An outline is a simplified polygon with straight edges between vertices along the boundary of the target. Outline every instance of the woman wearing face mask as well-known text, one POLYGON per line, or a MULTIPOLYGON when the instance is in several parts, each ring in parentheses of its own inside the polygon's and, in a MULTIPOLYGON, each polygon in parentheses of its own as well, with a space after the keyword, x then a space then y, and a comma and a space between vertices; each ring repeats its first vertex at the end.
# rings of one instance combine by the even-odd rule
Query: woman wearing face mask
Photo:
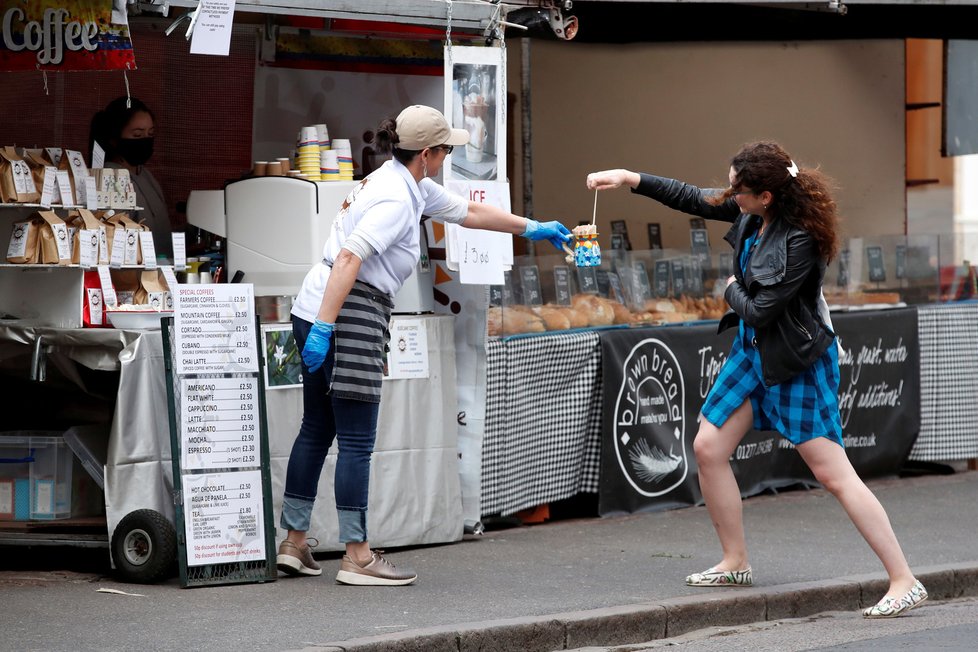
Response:
POLYGON ((153 154, 155 130, 153 113, 144 103, 134 98, 120 97, 110 103, 93 117, 90 135, 89 152, 97 141, 105 153, 104 168, 128 169, 136 191, 136 204, 142 209, 133 214, 134 219, 143 222, 151 229, 156 253, 172 258, 172 228, 166 201, 161 186, 145 165, 153 154))

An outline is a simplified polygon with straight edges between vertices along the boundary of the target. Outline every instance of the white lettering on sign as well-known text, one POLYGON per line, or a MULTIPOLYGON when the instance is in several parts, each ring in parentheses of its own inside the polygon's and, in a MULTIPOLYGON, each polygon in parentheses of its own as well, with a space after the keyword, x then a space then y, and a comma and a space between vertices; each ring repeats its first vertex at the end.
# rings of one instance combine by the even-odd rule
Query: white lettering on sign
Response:
POLYGON ((3 45, 11 51, 15 52, 23 50, 36 51, 38 63, 44 65, 57 65, 63 62, 65 47, 70 51, 86 50, 91 51, 97 50, 96 38, 98 34, 98 25, 93 21, 84 23, 77 21, 68 21, 71 12, 63 8, 50 8, 45 10, 41 20, 25 21, 26 15, 22 9, 15 7, 8 10, 3 16, 2 31, 3 45))

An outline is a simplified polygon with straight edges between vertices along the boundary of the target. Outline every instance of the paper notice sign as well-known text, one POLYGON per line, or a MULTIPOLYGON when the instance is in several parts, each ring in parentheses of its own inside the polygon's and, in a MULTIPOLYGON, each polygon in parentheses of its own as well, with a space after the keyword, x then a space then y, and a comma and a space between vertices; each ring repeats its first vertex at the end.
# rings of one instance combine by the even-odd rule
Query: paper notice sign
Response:
POLYGON ((114 307, 117 305, 117 298, 111 278, 109 267, 100 264, 97 268, 105 306, 114 307))
POLYGON ((388 369, 389 373, 388 378, 394 379, 411 378, 429 378, 428 346, 425 321, 418 319, 396 319, 391 321, 390 328, 390 348, 388 369))
POLYGON ((232 28, 232 20, 235 7, 235 0, 201 0, 197 10, 197 17, 192 37, 190 50, 191 54, 228 55, 232 28))
POLYGON ((57 186, 56 177, 57 173, 57 169, 51 166, 46 166, 43 181, 43 186, 41 190, 41 196, 39 202, 44 208, 50 208, 54 200, 54 196, 57 186))
POLYGON ((67 206, 74 205, 74 201, 71 186, 69 172, 68 170, 58 170, 56 175, 58 191, 60 196, 59 199, 62 205, 67 206))
POLYGON ((159 267, 168 287, 171 292, 175 291, 178 284, 173 267, 168 265, 164 265, 159 267))
POLYGON ((88 302, 90 317, 90 323, 94 326, 99 326, 103 324, 103 294, 101 288, 87 288, 88 302))
POLYGON ((126 231, 122 228, 118 226, 114 230, 113 241, 111 251, 111 255, 110 266, 117 268, 121 267, 125 264, 126 254, 126 231))
POLYGON ((139 241, 141 249, 144 267, 147 269, 156 269, 157 265, 154 240, 152 233, 148 231, 141 231, 139 234, 139 241))
MULTIPOLYGON (((138 264, 137 249, 139 245, 139 229, 125 229, 125 253, 124 264, 129 265, 134 265, 138 264)), ((118 225, 116 231, 120 230, 118 225)))
POLYGON ((79 234, 79 264, 84 267, 93 267, 98 264, 99 250, 99 231, 94 230, 81 230, 79 234))
POLYGON ((506 249, 512 249, 512 239, 509 234, 462 228, 458 232, 460 283, 465 284, 481 284, 498 285, 504 283, 504 273, 503 261, 506 249))
POLYGON ((96 179, 91 176, 87 176, 83 185, 84 191, 84 199, 86 208, 93 211, 98 209, 98 196, 96 179))
POLYGON ((173 267, 178 271, 184 271, 186 268, 186 237, 184 232, 172 232, 172 239, 173 251, 174 259, 174 263, 173 267))

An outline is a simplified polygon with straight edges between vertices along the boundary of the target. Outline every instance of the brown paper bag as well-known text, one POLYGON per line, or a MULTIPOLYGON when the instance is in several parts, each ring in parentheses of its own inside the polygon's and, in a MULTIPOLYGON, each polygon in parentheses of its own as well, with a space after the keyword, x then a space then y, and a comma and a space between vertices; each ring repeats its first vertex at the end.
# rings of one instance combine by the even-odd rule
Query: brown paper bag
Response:
POLYGON ((140 305, 144 304, 152 306, 155 310, 165 310, 167 304, 166 295, 168 292, 168 287, 160 271, 155 269, 153 270, 143 270, 140 276, 140 285, 135 294, 135 304, 140 305))
MULTIPOLYGON (((81 231, 86 230, 95 232, 95 237, 98 238, 98 234, 103 224, 96 218, 94 214, 86 209, 79 208, 70 210, 66 223, 75 229, 75 234, 72 240, 72 251, 71 260, 72 264, 79 264, 81 261, 81 245, 92 246, 87 243, 82 243, 81 238, 81 231)), ((93 264, 99 264, 98 245, 98 239, 95 243, 94 259, 93 264)))
MULTIPOLYGON (((118 212, 107 218, 106 222, 115 225, 116 228, 121 228, 129 230, 134 229, 138 231, 148 231, 149 227, 141 223, 136 222, 129 217, 128 213, 124 212, 118 212)), ((137 240, 134 244, 136 251, 136 262, 130 261, 125 262, 125 264, 143 264, 143 259, 140 244, 137 236, 137 240)))
POLYGON ((13 264, 36 264, 40 257, 40 235, 41 227, 46 223, 34 213, 28 220, 14 223, 11 232, 11 236, 6 258, 7 262, 13 264))
POLYGON ((111 269, 110 274, 119 304, 133 304, 135 301, 135 295, 140 287, 140 270, 132 269, 111 269))
POLYGON ((69 265, 71 261, 71 244, 67 224, 52 211, 38 211, 37 215, 44 221, 40 230, 40 263, 45 264, 69 265))
POLYGON ((0 198, 3 202, 18 203, 37 202, 40 198, 40 194, 35 184, 30 165, 18 155, 14 147, 8 146, 0 149, 0 198))
POLYGON ((43 192, 46 170, 47 167, 57 169, 57 165, 52 161, 47 151, 43 149, 23 149, 23 160, 30 166, 35 187, 40 197, 43 192))
POLYGON ((84 186, 84 180, 89 174, 88 168, 81 153, 77 151, 65 149, 60 160, 58 167, 59 170, 68 170, 73 203, 78 204, 84 204, 79 190, 79 186, 84 186))

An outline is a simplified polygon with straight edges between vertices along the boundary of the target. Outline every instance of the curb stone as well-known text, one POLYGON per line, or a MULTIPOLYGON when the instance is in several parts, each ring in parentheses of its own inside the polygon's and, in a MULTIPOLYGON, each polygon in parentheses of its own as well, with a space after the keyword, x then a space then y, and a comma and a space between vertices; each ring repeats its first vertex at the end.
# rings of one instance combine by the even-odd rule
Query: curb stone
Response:
MULTIPOLYGON (((872 605, 889 585, 881 574, 868 574, 766 587, 722 588, 712 592, 651 602, 539 616, 441 626, 326 643, 303 648, 303 652, 548 652, 594 646, 626 645, 673 637, 708 627, 736 625, 808 616, 827 611, 858 610, 872 605)), ((978 595, 978 566, 977 562, 922 567, 915 573, 927 588, 931 599, 944 600, 978 595)))

